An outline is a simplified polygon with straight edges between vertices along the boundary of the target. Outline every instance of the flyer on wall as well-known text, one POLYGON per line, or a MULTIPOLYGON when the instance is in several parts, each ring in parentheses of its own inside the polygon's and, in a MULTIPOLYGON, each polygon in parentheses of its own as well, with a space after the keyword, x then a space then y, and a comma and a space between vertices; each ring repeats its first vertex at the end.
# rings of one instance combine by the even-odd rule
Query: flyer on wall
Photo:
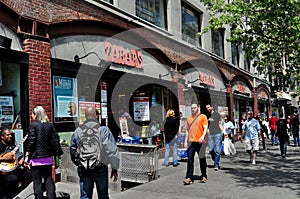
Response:
POLYGON ((53 86, 54 108, 54 121, 57 122, 69 122, 78 121, 78 101, 77 84, 77 80, 74 78, 70 78, 58 76, 53 76, 53 86))
POLYGON ((12 125, 14 118, 14 114, 13 97, 11 96, 1 96, 0 99, 0 121, 1 127, 8 127, 12 125))
POLYGON ((88 107, 96 107, 94 108, 98 111, 99 115, 99 121, 100 123, 101 113, 102 115, 100 108, 100 103, 98 102, 91 102, 83 101, 79 101, 79 124, 84 124, 82 123, 86 120, 85 115, 85 109, 88 107))

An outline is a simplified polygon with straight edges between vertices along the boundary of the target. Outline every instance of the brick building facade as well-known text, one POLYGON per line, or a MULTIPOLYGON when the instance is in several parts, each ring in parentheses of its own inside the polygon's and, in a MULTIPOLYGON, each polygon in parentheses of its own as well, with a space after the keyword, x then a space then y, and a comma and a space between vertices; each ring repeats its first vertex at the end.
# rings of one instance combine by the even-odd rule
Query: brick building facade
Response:
MULTIPOLYGON (((145 68, 142 74, 153 84, 162 80, 158 87, 154 86, 142 88, 151 94, 161 95, 160 99, 156 96, 163 108, 176 107, 176 112, 183 111, 178 106, 189 108, 185 92, 188 81, 193 81, 200 78, 192 69, 200 68, 204 65, 215 67, 215 72, 208 67, 201 73, 205 76, 213 77, 215 82, 223 83, 210 86, 199 87, 200 81, 192 82, 192 89, 197 90, 194 94, 199 98, 204 98, 209 91, 212 96, 224 95, 224 98, 218 99, 217 103, 225 99, 224 107, 228 107, 228 113, 232 120, 239 117, 242 113, 236 111, 236 106, 243 106, 243 112, 250 108, 254 110, 255 115, 260 112, 259 108, 258 89, 263 90, 264 94, 263 99, 266 113, 271 112, 270 103, 270 93, 268 87, 263 84, 255 85, 253 76, 245 71, 232 67, 228 62, 217 57, 210 53, 199 48, 194 48, 173 38, 167 33, 141 21, 137 18, 104 2, 98 1, 82 1, 68 0, 54 1, 40 0, 36 1, 16 0, 0 0, 0 22, 13 36, 2 34, 4 38, 12 39, 12 43, 20 43, 21 48, 16 50, 9 47, 1 50, 6 53, 0 54, 0 60, 4 63, 15 63, 20 64, 20 102, 21 122, 25 129, 30 121, 30 111, 36 105, 40 104, 44 106, 51 121, 55 121, 55 115, 53 95, 53 75, 75 78, 79 69, 74 59, 75 55, 82 56, 87 55, 85 49, 68 49, 68 43, 77 43, 79 36, 84 46, 95 39, 99 39, 103 42, 110 38, 130 44, 130 46, 143 49, 143 55, 148 56, 143 60, 146 66, 149 59, 157 65, 157 71, 152 71, 145 68), (169 93, 168 98, 163 95, 162 88, 169 93), (169 88, 169 84, 175 87, 176 92, 169 88), (65 52, 59 47, 63 42, 65 52), (130 34, 123 34, 129 30, 130 34), (16 59, 19 55, 20 62, 16 59), (197 64, 192 62, 197 59, 197 64), (207 91, 208 87, 212 89, 207 91)), ((127 66, 121 67, 117 64, 106 71, 101 72, 109 83, 111 77, 121 76, 128 71, 133 75, 129 77, 140 76, 141 71, 135 71, 127 66)), ((64 128, 64 122, 55 125, 62 131, 71 131, 75 127, 69 124, 64 128)), ((81 59, 80 62, 89 65, 97 65, 90 56, 85 59, 81 59)), ((112 105, 108 105, 108 118, 114 111, 112 105)), ((210 100, 202 100, 202 106, 210 100)), ((115 85, 111 84, 108 89, 113 89, 115 85)), ((107 122, 112 126, 116 123, 107 122)), ((141 86, 140 82, 135 84, 141 86)), ((108 98, 114 94, 110 93, 108 98)), ((211 96, 210 101, 215 98, 211 96)), ((130 48, 122 43, 126 48, 130 48)))

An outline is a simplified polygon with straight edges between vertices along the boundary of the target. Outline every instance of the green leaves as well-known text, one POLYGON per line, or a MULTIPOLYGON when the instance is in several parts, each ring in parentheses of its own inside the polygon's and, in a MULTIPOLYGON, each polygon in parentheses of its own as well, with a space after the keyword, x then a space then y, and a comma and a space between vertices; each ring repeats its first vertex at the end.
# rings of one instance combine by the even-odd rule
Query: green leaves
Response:
POLYGON ((275 71, 285 71, 280 73, 284 78, 290 81, 291 85, 296 85, 300 90, 300 4, 300 0, 232 0, 231 3, 225 3, 224 0, 202 0, 207 9, 210 13, 209 26, 204 28, 198 36, 205 34, 211 29, 217 30, 227 25, 234 27, 230 36, 227 41, 238 44, 244 44, 244 49, 248 57, 254 58, 254 65, 260 73, 272 75, 278 72, 275 71), (287 67, 294 69, 287 70, 287 67))

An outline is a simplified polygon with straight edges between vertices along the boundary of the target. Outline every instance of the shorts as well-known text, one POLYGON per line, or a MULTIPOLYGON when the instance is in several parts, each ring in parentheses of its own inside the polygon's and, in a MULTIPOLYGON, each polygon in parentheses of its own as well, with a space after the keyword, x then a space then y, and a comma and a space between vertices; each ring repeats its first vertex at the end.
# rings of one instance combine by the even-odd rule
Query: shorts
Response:
POLYGON ((246 151, 251 150, 258 151, 259 149, 259 139, 257 138, 258 139, 249 140, 251 139, 246 139, 244 143, 245 143, 245 150, 248 150, 246 151))

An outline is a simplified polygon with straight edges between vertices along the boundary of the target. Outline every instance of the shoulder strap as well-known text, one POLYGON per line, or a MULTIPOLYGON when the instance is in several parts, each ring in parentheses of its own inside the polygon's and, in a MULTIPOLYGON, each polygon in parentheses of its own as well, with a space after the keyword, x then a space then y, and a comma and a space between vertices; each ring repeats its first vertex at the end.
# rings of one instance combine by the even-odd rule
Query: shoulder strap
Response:
POLYGON ((198 114, 191 123, 190 125, 189 123, 189 126, 188 131, 192 125, 197 119, 200 115, 201 114, 198 114))

